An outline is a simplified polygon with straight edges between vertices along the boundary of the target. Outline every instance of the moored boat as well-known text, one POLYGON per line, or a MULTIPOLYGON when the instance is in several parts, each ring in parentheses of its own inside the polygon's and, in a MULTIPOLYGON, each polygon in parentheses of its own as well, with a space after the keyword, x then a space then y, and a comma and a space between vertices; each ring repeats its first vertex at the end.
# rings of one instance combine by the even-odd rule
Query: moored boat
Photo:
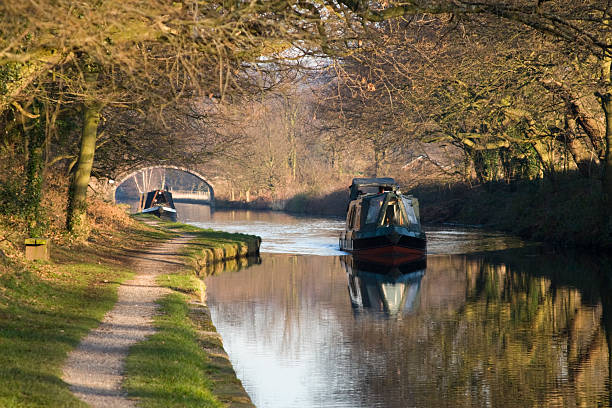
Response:
POLYGON ((357 259, 390 265, 399 265, 424 259, 426 255, 426 237, 420 223, 418 200, 412 196, 402 194, 397 183, 391 178, 355 178, 350 186, 351 191, 345 229, 342 233, 339 241, 340 249, 352 253, 357 259))
POLYGON ((142 194, 139 207, 142 214, 152 214, 160 218, 175 221, 177 220, 177 214, 171 193, 166 190, 153 190, 146 194, 142 194))

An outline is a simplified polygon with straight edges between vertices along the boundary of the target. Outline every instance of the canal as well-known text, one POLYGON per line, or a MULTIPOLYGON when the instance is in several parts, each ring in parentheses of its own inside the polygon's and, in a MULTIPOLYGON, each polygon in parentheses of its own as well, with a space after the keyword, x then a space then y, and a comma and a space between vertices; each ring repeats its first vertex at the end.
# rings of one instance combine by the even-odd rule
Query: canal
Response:
POLYGON ((370 265, 361 265, 337 249, 337 239, 344 222, 338 219, 293 216, 282 213, 238 211, 215 211, 212 215, 208 207, 182 203, 176 206, 182 221, 202 227, 261 235, 261 262, 239 271, 222 271, 205 279, 211 315, 239 378, 257 407, 527 407, 610 406, 610 344, 612 340, 612 291, 610 259, 548 250, 499 234, 453 228, 428 229, 428 263, 380 274, 370 265))

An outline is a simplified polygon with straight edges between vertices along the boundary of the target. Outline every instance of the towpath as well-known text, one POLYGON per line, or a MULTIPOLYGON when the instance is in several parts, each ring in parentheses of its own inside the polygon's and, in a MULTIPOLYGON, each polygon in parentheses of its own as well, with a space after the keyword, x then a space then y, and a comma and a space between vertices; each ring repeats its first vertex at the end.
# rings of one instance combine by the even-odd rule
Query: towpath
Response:
POLYGON ((136 274, 133 279, 122 284, 118 290, 118 301, 112 310, 107 313, 99 327, 91 331, 69 355, 64 367, 63 380, 69 384, 72 392, 81 400, 93 407, 119 408, 136 406, 134 401, 128 399, 121 387, 124 377, 124 364, 130 347, 154 333, 153 318, 159 308, 155 302, 170 291, 157 285, 156 278, 160 274, 183 265, 178 258, 179 250, 191 237, 187 235, 182 235, 154 248, 137 252, 132 255, 136 260, 135 267, 136 274))

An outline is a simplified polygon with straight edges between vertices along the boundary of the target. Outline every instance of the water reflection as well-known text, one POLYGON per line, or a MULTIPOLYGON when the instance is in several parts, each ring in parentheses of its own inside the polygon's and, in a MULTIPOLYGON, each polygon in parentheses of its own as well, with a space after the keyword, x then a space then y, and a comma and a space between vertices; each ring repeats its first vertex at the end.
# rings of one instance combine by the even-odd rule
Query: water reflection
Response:
POLYGON ((609 261, 522 251, 495 251, 471 255, 434 256, 429 258, 426 272, 377 275, 339 257, 265 255, 260 265, 207 280, 211 312, 238 373, 258 407, 406 407, 463 406, 524 407, 609 406, 609 346, 612 340, 612 305, 609 261), (355 319, 355 305, 365 312, 355 319), (355 289, 346 295, 352 278, 355 289), (390 285, 392 289, 385 292, 384 285, 390 285), (402 316, 389 319, 380 316, 402 316))
POLYGON ((425 272, 426 261, 421 261, 392 266, 362 261, 349 255, 341 257, 341 263, 345 268, 348 279, 348 288, 351 304, 355 312, 360 313, 364 310, 390 316, 395 316, 412 312, 417 303, 420 289, 421 280, 425 272))
POLYGON ((229 259, 221 262, 217 262, 199 267, 199 270, 194 267, 198 276, 202 277, 219 275, 223 273, 236 272, 254 265, 260 264, 261 262, 259 255, 254 256, 244 257, 234 259, 229 259))
POLYGON ((609 259, 542 252, 508 236, 480 231, 445 228, 428 229, 428 258, 426 272, 412 276, 400 270, 382 275, 371 267, 347 262, 335 248, 343 220, 297 217, 280 213, 237 211, 211 211, 205 206, 185 205, 184 221, 211 228, 255 234, 265 236, 261 265, 216 268, 206 280, 211 314, 237 372, 257 407, 523 407, 610 406, 610 347, 612 340, 612 268, 609 259))

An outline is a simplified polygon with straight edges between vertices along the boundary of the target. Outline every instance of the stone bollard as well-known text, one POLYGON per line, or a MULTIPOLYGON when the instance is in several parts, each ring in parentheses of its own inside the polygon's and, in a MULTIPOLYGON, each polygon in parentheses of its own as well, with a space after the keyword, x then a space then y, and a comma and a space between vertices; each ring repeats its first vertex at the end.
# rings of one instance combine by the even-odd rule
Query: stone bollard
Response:
POLYGON ((43 238, 27 238, 25 241, 25 253, 26 259, 31 260, 49 260, 49 249, 48 240, 43 238))

